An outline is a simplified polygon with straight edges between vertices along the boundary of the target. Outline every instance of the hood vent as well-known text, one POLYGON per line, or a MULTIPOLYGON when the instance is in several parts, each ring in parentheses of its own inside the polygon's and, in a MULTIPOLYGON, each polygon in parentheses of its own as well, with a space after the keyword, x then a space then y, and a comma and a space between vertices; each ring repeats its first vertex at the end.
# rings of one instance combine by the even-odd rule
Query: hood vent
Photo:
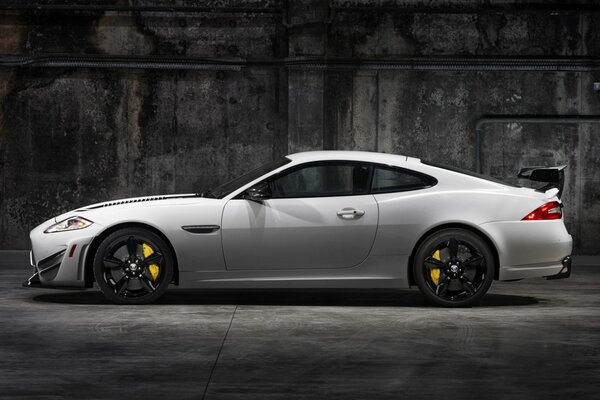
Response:
POLYGON ((134 203, 162 200, 180 198, 188 198, 199 197, 199 194, 190 194, 186 195, 172 195, 158 196, 138 198, 126 199, 113 201, 99 204, 94 206, 86 207, 87 210, 95 209, 125 204, 134 203))

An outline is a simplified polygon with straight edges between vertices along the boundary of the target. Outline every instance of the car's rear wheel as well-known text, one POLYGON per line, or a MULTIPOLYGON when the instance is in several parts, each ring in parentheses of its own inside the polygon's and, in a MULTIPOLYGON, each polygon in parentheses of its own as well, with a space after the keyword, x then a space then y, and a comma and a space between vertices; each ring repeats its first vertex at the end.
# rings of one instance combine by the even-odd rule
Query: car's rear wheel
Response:
POLYGON ((93 266, 95 279, 102 293, 111 301, 117 304, 147 304, 155 301, 165 292, 173 276, 174 266, 173 256, 167 243, 160 237, 154 233, 145 229, 137 228, 124 228, 109 235, 100 244, 94 258, 93 266))
POLYGON ((415 255, 413 269, 415 280, 420 290, 429 301, 442 306, 453 307, 461 307, 470 306, 480 301, 491 285, 494 276, 495 264, 494 256, 486 242, 479 235, 464 229, 444 229, 432 234, 423 241, 415 255))

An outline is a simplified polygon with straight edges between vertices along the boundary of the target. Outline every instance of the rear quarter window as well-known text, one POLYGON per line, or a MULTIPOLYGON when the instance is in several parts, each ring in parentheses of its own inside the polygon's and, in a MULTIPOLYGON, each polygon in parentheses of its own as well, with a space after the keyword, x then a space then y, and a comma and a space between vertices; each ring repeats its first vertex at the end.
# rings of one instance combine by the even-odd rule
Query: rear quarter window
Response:
POLYGON ((437 180, 430 176, 417 172, 395 167, 380 167, 378 166, 374 168, 371 189, 371 194, 382 193, 398 192, 428 188, 437 184, 437 180))

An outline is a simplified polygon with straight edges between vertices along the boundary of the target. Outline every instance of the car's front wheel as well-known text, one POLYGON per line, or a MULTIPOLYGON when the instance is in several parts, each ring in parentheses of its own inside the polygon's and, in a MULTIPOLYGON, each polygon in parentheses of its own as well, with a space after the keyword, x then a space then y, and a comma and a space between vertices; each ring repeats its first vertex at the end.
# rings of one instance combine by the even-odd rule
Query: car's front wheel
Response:
POLYGON ((470 306, 478 302, 485 294, 491 285, 494 276, 495 264, 494 256, 486 242, 476 234, 464 229, 444 229, 432 234, 424 240, 417 251, 414 261, 413 270, 415 280, 420 290, 428 300, 436 304, 449 307, 461 307, 470 306))
POLYGON ((95 255, 93 265, 95 279, 102 293, 112 302, 118 304, 147 304, 155 301, 165 292, 173 276, 174 266, 173 256, 169 247, 163 239, 149 230, 138 228, 124 228, 109 235, 101 242, 95 255))

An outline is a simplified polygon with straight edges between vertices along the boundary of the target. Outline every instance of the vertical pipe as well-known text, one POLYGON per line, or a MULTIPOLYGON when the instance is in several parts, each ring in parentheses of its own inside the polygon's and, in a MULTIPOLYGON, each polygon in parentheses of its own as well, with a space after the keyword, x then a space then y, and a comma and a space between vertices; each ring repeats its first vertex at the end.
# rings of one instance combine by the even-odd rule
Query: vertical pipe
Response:
POLYGON ((476 152, 475 157, 476 171, 477 173, 481 173, 481 136, 482 130, 480 125, 477 125, 475 131, 475 140, 476 152))

